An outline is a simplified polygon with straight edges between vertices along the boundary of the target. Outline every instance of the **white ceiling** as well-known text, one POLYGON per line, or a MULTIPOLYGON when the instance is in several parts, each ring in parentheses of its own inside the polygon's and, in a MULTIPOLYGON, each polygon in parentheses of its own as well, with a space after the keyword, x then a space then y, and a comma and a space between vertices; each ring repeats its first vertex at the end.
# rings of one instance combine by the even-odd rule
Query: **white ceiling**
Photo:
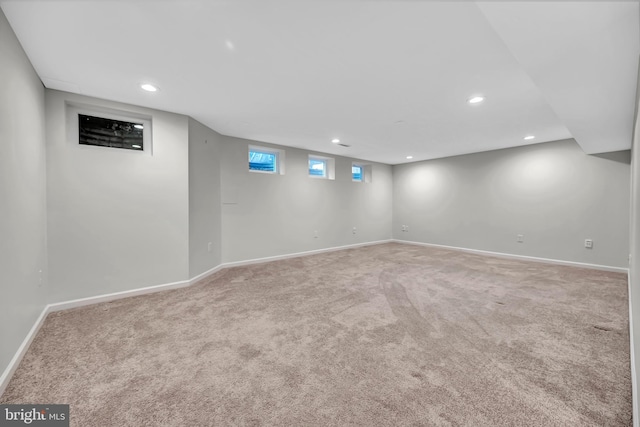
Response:
POLYGON ((0 0, 1 6, 46 87, 189 115, 223 134, 392 164, 428 159, 574 137, 588 154, 630 149, 640 45, 638 3, 634 1, 540 2, 458 2, 370 0, 331 1, 233 0, 226 1, 0 0), (476 93, 486 96, 486 102, 471 107, 465 100, 476 93), (161 91, 147 94, 138 87, 143 81, 158 85, 161 91), (349 148, 332 145, 331 138, 340 138, 349 148), (537 137, 532 141, 522 140, 529 133, 537 137))

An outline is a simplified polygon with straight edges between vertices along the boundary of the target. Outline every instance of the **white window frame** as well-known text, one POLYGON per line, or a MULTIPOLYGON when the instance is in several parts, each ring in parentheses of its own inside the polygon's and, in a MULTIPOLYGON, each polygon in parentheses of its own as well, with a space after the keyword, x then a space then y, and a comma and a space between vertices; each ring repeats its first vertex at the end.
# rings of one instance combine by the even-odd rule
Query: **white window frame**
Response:
POLYGON ((284 175, 284 169, 285 151, 280 149, 273 148, 253 145, 249 145, 247 153, 247 170, 252 173, 256 173, 272 175, 284 175), (249 160, 249 156, 252 151, 261 153, 270 154, 275 156, 275 171, 265 171, 250 169, 249 160))
POLYGON ((362 180, 358 181, 353 179, 353 173, 351 168, 350 174, 352 182, 361 183, 372 183, 373 169, 373 165, 356 161, 352 163, 352 167, 354 166, 358 166, 362 168, 362 180))
POLYGON ((67 132, 68 142, 82 150, 97 150, 115 147, 107 147, 95 145, 79 144, 79 115, 85 115, 113 120, 140 123, 143 125, 143 146, 142 150, 135 150, 116 148, 117 152, 133 154, 133 153, 151 155, 153 154, 152 139, 153 128, 151 116, 120 110, 97 106, 71 103, 67 102, 66 107, 67 132))
POLYGON ((307 164, 307 173, 310 178, 318 179, 335 180, 335 160, 334 158, 317 155, 313 154, 309 154, 307 164), (323 161, 325 165, 325 176, 311 175, 309 172, 309 160, 323 161))
POLYGON ((352 162, 351 174, 352 182, 363 183, 365 182, 365 165, 359 163, 354 162, 353 164, 352 162), (353 167, 359 167, 361 172, 361 179, 359 180, 353 178, 353 167))
POLYGON ((328 169, 327 160, 325 159, 318 158, 313 156, 309 156, 308 163, 308 172, 310 177, 315 178, 327 179, 328 169), (311 168, 310 164, 312 161, 322 163, 323 165, 322 175, 315 175, 311 174, 311 168))

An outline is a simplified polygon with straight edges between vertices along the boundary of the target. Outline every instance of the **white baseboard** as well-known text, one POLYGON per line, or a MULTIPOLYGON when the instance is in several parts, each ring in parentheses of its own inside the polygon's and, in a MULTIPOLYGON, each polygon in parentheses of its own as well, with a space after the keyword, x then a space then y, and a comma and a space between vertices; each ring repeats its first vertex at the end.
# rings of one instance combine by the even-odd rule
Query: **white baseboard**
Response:
POLYGON ((388 239, 389 240, 384 240, 360 243, 335 247, 326 248, 315 250, 293 253, 269 257, 223 263, 220 267, 225 268, 255 264, 268 262, 311 255, 336 251, 360 247, 389 243, 394 240, 388 239))
POLYGON ((48 306, 45 306, 32 327, 21 344, 11 361, 0 377, 0 396, 3 394, 11 378, 17 369, 28 349, 41 327, 48 313, 48 306))
POLYGON ((453 250, 483 255, 493 256, 502 258, 522 260, 568 266, 593 269, 607 271, 622 273, 628 273, 629 269, 627 268, 577 262, 529 256, 519 255, 497 252, 459 247, 436 244, 419 242, 404 240, 392 239, 393 242, 397 243, 440 248, 453 250))
POLYGON ((638 388, 635 363, 634 336, 632 305, 631 292, 631 275, 629 269, 628 276, 628 290, 629 310, 629 314, 630 356, 631 379, 632 391, 632 413, 633 427, 640 427, 638 400, 638 388))
POLYGON ((15 372, 27 351, 31 343, 37 334, 49 313, 74 308, 130 297, 188 286, 194 282, 190 280, 135 289, 131 290, 67 301, 49 304, 44 307, 41 313, 20 346, 0 378, 0 396, 3 394, 11 378, 15 372))
POLYGON ((192 285, 205 278, 223 269, 224 268, 222 264, 219 265, 208 270, 195 276, 189 280, 189 284, 192 285))
POLYGON ((188 280, 158 285, 84 298, 50 304, 46 305, 0 378, 0 396, 3 394, 17 368, 44 321, 49 313, 74 308, 106 302, 141 295, 190 286, 223 269, 231 267, 261 263, 272 261, 346 249, 390 242, 392 240, 383 240, 329 248, 250 260, 226 263, 212 268, 188 280))
POLYGON ((188 280, 187 281, 183 281, 140 288, 124 291, 90 297, 55 303, 49 304, 47 307, 50 312, 54 312, 74 308, 105 302, 141 295, 167 290, 185 287, 190 285, 192 281, 188 280))
MULTIPOLYGON (((391 242, 449 249, 485 255, 573 266, 619 272, 629 272, 628 269, 566 261, 516 255, 487 251, 433 244, 392 239, 361 243, 281 255, 248 260, 223 263, 188 280, 152 286, 119 292, 49 304, 45 307, 29 332, 0 378, 0 396, 3 394, 11 378, 43 323, 47 315, 52 312, 85 306, 130 297, 190 286, 223 269, 232 267, 249 265, 336 251, 391 242)), ((632 385, 634 397, 636 396, 637 384, 635 374, 633 343, 633 328, 630 305, 629 317, 631 340, 631 355, 632 385)), ((637 416, 638 412, 638 404, 634 398, 633 405, 634 427, 640 427, 637 416)))
POLYGON ((373 241, 327 248, 286 254, 274 256, 239 261, 235 261, 223 263, 201 274, 190 279, 191 285, 213 274, 218 271, 228 268, 269 262, 305 256, 349 249, 387 243, 393 242, 389 239, 387 240, 373 241))
POLYGON ((181 288, 194 283, 190 280, 186 281, 176 282, 113 293, 49 304, 45 306, 36 321, 0 378, 0 396, 3 394, 11 378, 15 372, 34 338, 44 322, 48 314, 54 312, 74 308, 145 294, 153 293, 166 290, 181 288))

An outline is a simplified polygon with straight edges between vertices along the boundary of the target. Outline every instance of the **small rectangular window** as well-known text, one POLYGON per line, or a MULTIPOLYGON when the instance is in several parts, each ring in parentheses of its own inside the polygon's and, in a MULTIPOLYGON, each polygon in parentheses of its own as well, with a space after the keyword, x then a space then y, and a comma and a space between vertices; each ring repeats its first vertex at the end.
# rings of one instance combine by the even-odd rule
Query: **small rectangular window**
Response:
POLYGON ((252 149, 250 149, 249 154, 249 170, 253 171, 257 171, 271 173, 278 173, 278 154, 274 152, 261 151, 252 149))
POLYGON ((136 150, 143 151, 144 147, 143 140, 144 125, 142 123, 130 122, 86 115, 82 114, 78 114, 79 144, 136 150))
POLYGON ((308 169, 309 177, 316 178, 323 178, 329 180, 335 180, 335 159, 330 157, 326 157, 314 154, 308 156, 308 169))
POLYGON ((327 176, 327 164, 326 160, 322 159, 313 158, 309 157, 309 176, 321 177, 326 178, 327 176))
POLYGON ((363 167, 359 165, 352 165, 352 180, 356 182, 362 182, 363 180, 363 167))

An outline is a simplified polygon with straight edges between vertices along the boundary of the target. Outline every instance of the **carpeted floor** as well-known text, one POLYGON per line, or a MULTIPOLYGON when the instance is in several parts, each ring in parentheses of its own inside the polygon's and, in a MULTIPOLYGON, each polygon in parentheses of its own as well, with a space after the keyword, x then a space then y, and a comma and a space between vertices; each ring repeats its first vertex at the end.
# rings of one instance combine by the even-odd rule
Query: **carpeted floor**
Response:
POLYGON ((50 314, 3 396, 0 403, 70 403, 73 426, 197 426, 204 425, 369 426, 630 426, 632 412, 629 356, 627 275, 614 273, 480 256, 461 252, 399 244, 386 244, 224 270, 196 286, 50 314))

